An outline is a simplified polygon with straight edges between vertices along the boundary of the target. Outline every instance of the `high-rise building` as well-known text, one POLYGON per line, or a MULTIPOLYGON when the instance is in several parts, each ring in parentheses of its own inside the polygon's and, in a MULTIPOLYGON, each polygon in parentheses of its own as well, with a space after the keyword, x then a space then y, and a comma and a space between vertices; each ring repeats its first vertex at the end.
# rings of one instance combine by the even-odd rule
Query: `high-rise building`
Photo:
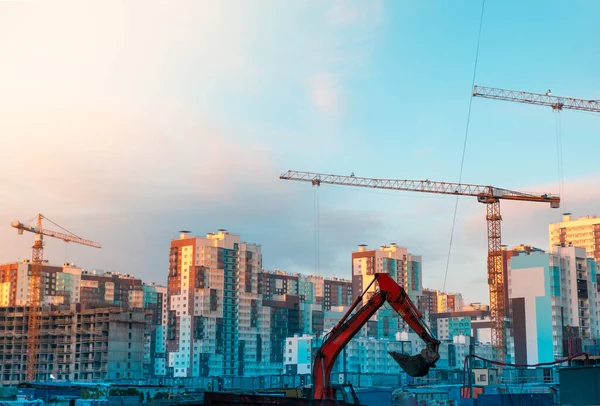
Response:
MULTIPOLYGON (((405 290, 413 302, 417 303, 422 293, 422 256, 410 254, 407 249, 393 243, 388 246, 384 245, 378 249, 370 250, 364 245, 360 245, 358 250, 352 253, 352 294, 354 300, 366 290, 362 304, 366 303, 378 289, 377 283, 373 283, 375 273, 387 273, 405 290)), ((383 338, 393 338, 396 333, 407 329, 407 325, 392 308, 382 307, 367 324, 366 328, 361 330, 358 336, 363 336, 383 338)))
MULTIPOLYGON (((374 273, 386 273, 391 275, 395 281, 405 289, 411 299, 415 302, 422 293, 422 258, 418 255, 410 254, 407 249, 398 246, 392 243, 388 246, 384 245, 377 250, 368 250, 365 245, 360 245, 358 251, 352 252, 352 290, 353 298, 357 297, 370 285, 374 278, 374 273)), ((367 292, 374 293, 378 288, 373 283, 367 292)), ((364 304, 370 296, 367 294, 363 299, 364 304)))
MULTIPOLYGON (((528 245, 523 244, 510 248, 504 245, 501 249, 502 263, 502 268, 504 281, 508 281, 508 276, 509 262, 511 257, 518 255, 523 252, 541 252, 542 250, 538 248, 528 245)), ((503 300, 504 306, 504 314, 509 316, 510 312, 510 302, 508 289, 503 289, 504 296, 503 300)))
POLYGON ((262 290, 265 302, 269 299, 269 308, 282 307, 281 300, 288 300, 285 296, 297 296, 300 315, 298 332, 310 334, 321 333, 324 329, 324 313, 333 309, 348 308, 352 303, 352 281, 333 277, 328 278, 314 275, 290 274, 280 270, 266 271, 262 274, 264 288, 262 290))
POLYGON ((445 293, 438 290, 434 290, 425 288, 422 291, 422 295, 418 299, 417 306, 422 313, 432 314, 437 313, 443 313, 448 312, 448 295, 445 293))
POLYGON ((168 302, 167 287, 154 283, 144 283, 142 287, 143 293, 143 308, 149 312, 149 327, 145 335, 144 362, 144 374, 147 376, 165 376, 167 365, 166 359, 167 345, 168 302))
POLYGON ((283 295, 274 297, 269 300, 264 300, 263 305, 269 310, 270 316, 270 334, 268 343, 270 348, 270 362, 274 365, 283 365, 285 360, 286 355, 284 349, 284 344, 287 337, 293 336, 301 332, 300 302, 298 295, 283 295))
POLYGON ((263 306, 259 283, 262 276, 262 261, 261 246, 240 241, 240 235, 229 234, 226 230, 220 230, 216 233, 209 233, 205 238, 193 237, 186 232, 182 232, 179 239, 172 240, 170 249, 168 283, 169 308, 167 342, 169 372, 175 377, 212 376, 250 376, 281 371, 281 366, 272 366, 270 362, 270 346, 271 318, 269 308, 263 306))
POLYGON ((551 361, 572 354, 581 348, 581 341, 591 340, 600 338, 600 330, 598 313, 597 264, 592 258, 586 258, 585 248, 555 246, 552 253, 538 251, 524 252, 510 259, 509 276, 509 289, 514 340, 515 362, 522 364, 528 364, 551 361))
POLYGON ((447 294, 447 311, 452 312, 459 312, 463 311, 464 303, 463 298, 461 293, 450 293, 452 294, 447 294))
POLYGON ((551 249, 555 246, 574 246, 584 248, 588 257, 594 258, 597 263, 600 263, 600 217, 595 216, 585 216, 574 220, 571 214, 565 214, 561 222, 554 223, 549 225, 549 241, 551 249))

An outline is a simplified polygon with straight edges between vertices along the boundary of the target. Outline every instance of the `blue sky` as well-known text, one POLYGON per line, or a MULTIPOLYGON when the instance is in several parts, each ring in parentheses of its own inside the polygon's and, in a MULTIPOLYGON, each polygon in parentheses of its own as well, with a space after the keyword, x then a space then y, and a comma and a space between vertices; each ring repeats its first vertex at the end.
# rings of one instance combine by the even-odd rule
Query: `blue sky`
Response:
MULTIPOLYGON (((46 257, 56 264, 68 259, 88 268, 115 269, 134 273, 148 280, 166 281, 168 243, 178 229, 189 228, 199 235, 224 227, 262 245, 265 266, 296 272, 314 272, 314 191, 309 185, 280 181, 277 176, 288 169, 379 177, 457 181, 459 173, 481 6, 479 1, 437 2, 325 2, 241 1, 154 3, 133 2, 0 3, 0 109, 3 158, 0 162, 0 179, 4 185, 0 208, 0 262, 29 257, 30 237, 20 237, 7 225, 14 219, 28 220, 39 211, 77 233, 103 243, 102 251, 47 241, 46 257)), ((549 88, 557 95, 594 99, 600 98, 599 53, 595 31, 600 5, 593 2, 502 2, 489 0, 486 4, 476 84, 544 93, 549 88)), ((375 246, 394 241, 423 256, 425 287, 442 288, 454 203, 454 198, 323 186, 319 189, 320 273, 350 278, 350 253, 360 242, 375 246)), ((477 99, 473 103, 463 181, 521 190, 557 192, 555 113, 543 107, 477 99)), ((577 216, 596 212, 600 195, 597 158, 600 115, 561 112, 566 208, 577 216)), ((461 199, 447 289, 463 291, 467 300, 487 301, 484 207, 471 199, 461 199)), ((534 204, 504 204, 504 244, 530 243, 547 249, 547 223, 558 219, 561 211, 534 204)))

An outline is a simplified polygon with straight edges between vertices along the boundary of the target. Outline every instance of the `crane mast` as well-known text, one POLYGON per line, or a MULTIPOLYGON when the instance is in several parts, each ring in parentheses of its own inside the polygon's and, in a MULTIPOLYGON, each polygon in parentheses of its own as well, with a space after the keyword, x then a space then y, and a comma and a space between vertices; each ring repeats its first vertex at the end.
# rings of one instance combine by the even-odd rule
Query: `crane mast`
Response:
POLYGON ((555 110, 559 110, 567 109, 594 112, 600 112, 600 100, 588 100, 565 97, 551 95, 550 90, 545 94, 534 93, 512 90, 479 86, 474 86, 473 93, 473 97, 477 97, 524 103, 529 104, 548 106, 555 110))
POLYGON ((68 234, 45 229, 43 227, 42 221, 45 217, 38 213, 35 227, 16 221, 11 222, 11 226, 17 229, 19 235, 23 235, 23 231, 33 232, 35 236, 32 248, 31 273, 29 281, 28 310, 28 320, 26 364, 26 381, 33 382, 37 380, 37 376, 38 362, 37 358, 41 317, 41 282, 43 258, 43 236, 47 236, 60 239, 66 242, 72 242, 96 248, 101 248, 100 244, 93 241, 80 238, 72 234, 68 234))
POLYGON ((502 260, 501 243, 501 221, 500 200, 510 200, 548 203, 553 208, 559 208, 561 199, 556 195, 547 193, 541 194, 514 191, 491 186, 448 182, 436 182, 428 180, 403 180, 370 178, 295 171, 288 171, 281 175, 279 179, 309 182, 314 186, 325 184, 338 185, 391 190, 466 196, 472 196, 477 198, 478 202, 486 204, 486 213, 488 248, 488 256, 487 265, 490 300, 490 312, 492 339, 492 344, 496 352, 495 357, 497 361, 504 362, 506 347, 506 334, 505 329, 506 311, 505 294, 507 290, 502 260))

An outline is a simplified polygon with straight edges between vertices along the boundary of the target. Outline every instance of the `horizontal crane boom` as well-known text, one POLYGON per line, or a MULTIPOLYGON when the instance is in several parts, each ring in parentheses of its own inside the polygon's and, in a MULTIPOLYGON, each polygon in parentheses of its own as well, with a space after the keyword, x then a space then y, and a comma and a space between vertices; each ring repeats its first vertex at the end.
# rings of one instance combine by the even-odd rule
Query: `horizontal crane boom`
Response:
POLYGON ((290 170, 280 176, 280 179, 310 182, 314 185, 328 184, 403 191, 411 191, 440 194, 470 196, 478 197, 484 204, 487 198, 526 201, 547 201, 553 207, 558 207, 560 200, 558 196, 553 194, 539 194, 520 192, 489 186, 448 182, 438 182, 427 180, 402 180, 369 178, 294 171, 290 170))
POLYGON ((31 232, 35 234, 39 234, 48 236, 60 239, 66 242, 73 242, 92 247, 97 248, 101 248, 101 245, 99 243, 89 240, 84 239, 71 235, 42 228, 42 229, 25 224, 18 221, 13 221, 11 224, 12 227, 18 229, 20 234, 23 231, 31 232))
POLYGON ((496 88, 478 86, 474 86, 473 93, 473 97, 480 97, 484 98, 519 102, 529 104, 542 105, 551 107, 556 110, 568 109, 595 112, 600 112, 600 100, 587 100, 572 98, 556 96, 551 95, 549 91, 547 94, 542 94, 519 91, 496 88))

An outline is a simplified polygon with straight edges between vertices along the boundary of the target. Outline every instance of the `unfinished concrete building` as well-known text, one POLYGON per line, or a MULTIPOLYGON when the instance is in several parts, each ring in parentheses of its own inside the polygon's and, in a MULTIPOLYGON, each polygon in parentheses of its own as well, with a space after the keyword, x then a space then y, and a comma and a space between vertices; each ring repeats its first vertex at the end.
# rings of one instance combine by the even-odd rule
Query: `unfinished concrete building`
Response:
MULTIPOLYGON (((148 311, 123 311, 117 308, 107 308, 89 309, 80 311, 77 306, 72 306, 70 310, 44 310, 42 314, 38 355, 38 381, 108 381, 141 379, 143 375, 144 334, 148 327, 149 319, 148 311)), ((6 307, 0 309, 0 385, 9 385, 24 382, 25 378, 27 327, 27 307, 6 307)))

